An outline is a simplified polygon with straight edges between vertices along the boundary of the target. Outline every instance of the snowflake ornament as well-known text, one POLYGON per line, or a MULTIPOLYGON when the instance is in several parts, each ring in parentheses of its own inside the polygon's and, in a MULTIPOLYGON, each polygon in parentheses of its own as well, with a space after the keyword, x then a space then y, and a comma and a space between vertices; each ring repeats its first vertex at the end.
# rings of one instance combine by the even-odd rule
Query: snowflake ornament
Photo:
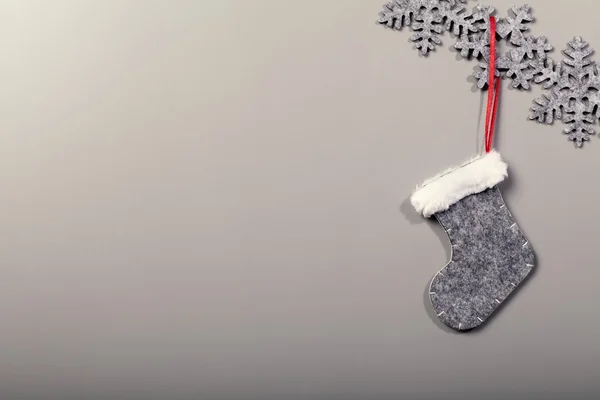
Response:
MULTIPOLYGON (((527 24, 534 20, 529 5, 513 6, 511 10, 512 15, 499 19, 497 25, 497 35, 511 45, 505 54, 497 58, 495 75, 500 76, 502 71, 512 80, 512 87, 527 90, 531 87, 530 83, 538 70, 537 66, 548 57, 546 53, 553 49, 544 36, 537 38, 525 35, 529 28, 527 24)), ((473 14, 478 16, 478 29, 475 33, 462 35, 454 46, 460 53, 463 58, 475 58, 479 60, 478 69, 474 72, 473 76, 478 79, 477 86, 482 90, 488 85, 488 65, 490 49, 489 17, 494 12, 493 7, 478 5, 473 14)))
POLYGON ((560 120, 568 126, 563 132, 568 135, 568 139, 575 143, 577 147, 582 147, 585 142, 590 140, 590 136, 596 134, 594 127, 600 117, 600 75, 597 63, 590 58, 594 51, 581 37, 575 37, 563 52, 566 57, 559 64, 548 58, 535 65, 536 71, 535 83, 544 83, 543 88, 549 90, 536 100, 531 110, 530 119, 535 120, 541 123, 552 124, 555 118, 560 120))
POLYGON ((466 8, 460 4, 468 0, 395 0, 384 5, 384 9, 380 14, 378 22, 390 28, 401 30, 404 26, 409 27, 416 32, 411 39, 424 56, 430 51, 443 43, 439 36, 445 31, 450 31, 457 35, 470 31, 475 31, 469 19, 470 14, 465 12, 466 8))
MULTIPOLYGON (((465 4, 467 0, 395 0, 384 6, 379 18, 379 23, 399 31, 404 27, 410 27, 415 33, 411 39, 424 56, 442 44, 440 37, 446 30, 457 37, 455 46, 463 58, 479 60, 478 66, 473 76, 477 78, 477 86, 482 90, 488 85, 488 66, 490 47, 489 18, 495 11, 493 7, 479 4, 471 11, 467 11, 465 4)), ((528 30, 528 25, 533 19, 528 5, 511 7, 512 14, 497 21, 497 35, 509 43, 511 47, 506 54, 497 58, 495 76, 501 76, 501 72, 505 72, 507 77, 512 78, 512 87, 529 89, 540 64, 546 59, 546 53, 552 50, 545 37, 534 38, 525 34, 528 30)))

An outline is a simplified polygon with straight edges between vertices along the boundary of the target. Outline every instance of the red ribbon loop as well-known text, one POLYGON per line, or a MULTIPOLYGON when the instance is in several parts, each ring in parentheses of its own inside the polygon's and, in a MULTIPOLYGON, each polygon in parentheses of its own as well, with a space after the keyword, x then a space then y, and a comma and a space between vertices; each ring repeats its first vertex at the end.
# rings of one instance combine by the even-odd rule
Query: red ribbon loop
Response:
POLYGON ((486 116, 485 139, 485 147, 486 153, 490 152, 492 147, 496 118, 498 107, 498 103, 501 85, 501 78, 495 76, 496 66, 496 19, 492 16, 490 19, 490 27, 489 31, 490 35, 490 44, 489 63, 488 70, 489 74, 488 81, 488 96, 486 116))

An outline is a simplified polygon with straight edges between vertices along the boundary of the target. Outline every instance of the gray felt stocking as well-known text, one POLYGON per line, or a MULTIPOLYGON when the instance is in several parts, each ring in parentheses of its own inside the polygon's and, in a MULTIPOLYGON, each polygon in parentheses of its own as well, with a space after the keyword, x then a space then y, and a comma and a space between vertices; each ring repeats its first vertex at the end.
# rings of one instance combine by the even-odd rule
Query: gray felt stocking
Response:
POLYGON ((479 326, 491 315, 524 280, 534 267, 534 254, 529 242, 520 229, 507 207, 497 186, 507 175, 507 167, 497 152, 493 151, 485 155, 479 156, 456 168, 451 169, 427 181, 416 190, 411 199, 416 210, 426 217, 435 216, 448 235, 452 249, 451 261, 434 276, 430 288, 430 299, 436 314, 447 325, 458 330, 469 330, 479 326))

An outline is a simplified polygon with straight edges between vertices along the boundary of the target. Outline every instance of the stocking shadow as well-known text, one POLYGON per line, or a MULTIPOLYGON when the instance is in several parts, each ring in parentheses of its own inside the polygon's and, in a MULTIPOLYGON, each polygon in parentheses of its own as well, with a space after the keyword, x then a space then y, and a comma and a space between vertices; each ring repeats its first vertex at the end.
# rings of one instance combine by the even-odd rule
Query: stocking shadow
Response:
POLYGON ((425 220, 422 216, 417 213, 413 207, 410 201, 410 197, 403 201, 400 207, 400 211, 407 221, 412 225, 422 224, 425 220))

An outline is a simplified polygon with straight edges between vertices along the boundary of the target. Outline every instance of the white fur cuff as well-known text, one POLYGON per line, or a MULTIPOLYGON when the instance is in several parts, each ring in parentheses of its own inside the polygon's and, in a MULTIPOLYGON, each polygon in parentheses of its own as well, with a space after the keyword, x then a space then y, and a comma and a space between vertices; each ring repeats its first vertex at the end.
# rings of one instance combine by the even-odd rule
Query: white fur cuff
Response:
POLYGON ((417 212, 428 218, 435 213, 446 210, 452 205, 467 196, 481 192, 494 186, 503 181, 507 176, 507 164, 503 162, 499 153, 493 150, 489 153, 477 156, 457 167, 449 169, 419 185, 411 197, 411 202, 417 212))

